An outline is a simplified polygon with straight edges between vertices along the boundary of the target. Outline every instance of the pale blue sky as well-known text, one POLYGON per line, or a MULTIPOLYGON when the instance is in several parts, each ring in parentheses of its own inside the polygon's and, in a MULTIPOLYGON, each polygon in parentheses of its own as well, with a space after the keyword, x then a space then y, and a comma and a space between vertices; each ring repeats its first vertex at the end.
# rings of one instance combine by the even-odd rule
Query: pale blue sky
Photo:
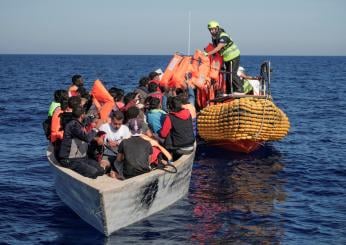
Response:
POLYGON ((171 54, 176 51, 187 54, 188 40, 188 12, 191 11, 191 50, 204 47, 210 40, 210 35, 206 27, 208 20, 217 19, 238 45, 243 55, 346 55, 346 0, 234 0, 200 1, 176 0, 172 1, 154 0, 54 0, 0 0, 0 54, 115 54, 171 54))

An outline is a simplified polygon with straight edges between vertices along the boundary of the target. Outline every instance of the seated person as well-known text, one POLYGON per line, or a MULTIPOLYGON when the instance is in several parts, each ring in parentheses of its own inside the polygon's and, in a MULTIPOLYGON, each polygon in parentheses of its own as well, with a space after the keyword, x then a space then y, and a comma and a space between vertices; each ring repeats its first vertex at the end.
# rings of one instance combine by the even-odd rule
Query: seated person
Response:
POLYGON ((178 94, 178 91, 177 93, 177 97, 181 100, 182 104, 182 108, 184 109, 188 109, 190 113, 192 120, 193 125, 193 129, 195 137, 197 136, 197 115, 195 106, 193 104, 189 103, 188 96, 188 94, 184 92, 178 94))
POLYGON ((163 94, 159 88, 158 84, 154 83, 155 82, 150 82, 148 85, 148 90, 149 92, 148 97, 155 97, 161 100, 159 101, 162 102, 163 94))
POLYGON ((88 157, 95 160, 104 168, 108 171, 110 170, 110 165, 108 161, 102 159, 105 149, 104 143, 106 134, 104 131, 98 131, 96 135, 89 145, 88 148, 88 157))
POLYGON ((111 95, 113 97, 115 104, 113 108, 114 111, 118 110, 122 110, 122 109, 125 105, 123 101, 124 95, 124 90, 114 87, 113 87, 109 89, 110 96, 111 95))
POLYGON ((103 155, 103 160, 105 160, 109 162, 112 166, 116 158, 116 156, 118 152, 118 147, 122 140, 131 137, 131 134, 129 129, 128 126, 127 126, 123 124, 124 120, 124 116, 122 112, 120 111, 113 111, 110 115, 111 119, 109 123, 106 123, 100 126, 100 130, 105 132, 106 133, 105 138, 105 151, 103 155))
MULTIPOLYGON (((86 177, 93 178, 97 178, 105 173, 105 169, 96 161, 92 159, 88 158, 87 154, 88 148, 88 144, 93 140, 97 133, 97 128, 88 133, 85 132, 85 128, 82 123, 82 121, 85 115, 83 108, 81 106, 73 108, 72 113, 73 119, 67 123, 64 129, 64 135, 61 144, 59 152, 59 160, 62 166, 70 169, 86 177)), ((99 128, 100 123, 95 126, 99 128)))
POLYGON ((161 109, 161 103, 159 98, 151 97, 149 97, 148 105, 149 109, 148 107, 149 110, 146 115, 148 124, 150 128, 154 134, 158 135, 158 134, 162 127, 163 121, 164 123, 165 116, 167 113, 161 109))
POLYGON ((136 106, 132 106, 127 110, 125 114, 126 123, 128 126, 128 121, 131 119, 137 118, 142 120, 143 121, 142 130, 143 134, 144 134, 150 137, 153 137, 153 134, 150 129, 148 125, 145 120, 145 115, 143 111, 136 106))
POLYGON ((165 138, 164 147, 173 153, 173 159, 175 160, 184 154, 188 154, 192 152, 195 139, 192 120, 189 110, 182 108, 182 104, 181 100, 177 97, 171 97, 168 102, 168 107, 170 111, 166 116, 162 127, 160 131, 160 137, 165 138))
POLYGON ((139 102, 140 104, 144 104, 146 98, 147 98, 149 91, 148 93, 148 88, 149 78, 147 77, 142 77, 139 81, 139 85, 134 91, 135 94, 139 94, 139 102))
POLYGON ((151 156, 153 152, 151 144, 146 140, 141 137, 143 121, 137 118, 129 119, 128 125, 132 135, 130 138, 123 140, 120 144, 118 148, 117 162, 123 162, 123 174, 125 178, 133 177, 150 171, 150 164, 151 156))

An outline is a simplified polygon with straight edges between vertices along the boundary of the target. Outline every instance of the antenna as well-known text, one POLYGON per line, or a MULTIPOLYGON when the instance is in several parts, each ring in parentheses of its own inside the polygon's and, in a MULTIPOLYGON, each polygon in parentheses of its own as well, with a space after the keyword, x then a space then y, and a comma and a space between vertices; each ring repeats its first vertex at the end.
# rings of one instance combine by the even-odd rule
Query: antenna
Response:
POLYGON ((189 26, 188 33, 188 55, 190 55, 190 50, 191 34, 191 11, 189 11, 188 14, 188 28, 189 26))

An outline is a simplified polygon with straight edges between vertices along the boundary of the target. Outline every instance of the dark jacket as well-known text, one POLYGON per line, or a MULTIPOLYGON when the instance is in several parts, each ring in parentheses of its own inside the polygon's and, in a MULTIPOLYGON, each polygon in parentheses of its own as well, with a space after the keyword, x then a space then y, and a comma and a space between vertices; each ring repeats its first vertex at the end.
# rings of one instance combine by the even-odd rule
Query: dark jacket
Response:
POLYGON ((90 133, 86 133, 85 128, 78 120, 74 119, 65 125, 64 136, 61 145, 59 153, 59 159, 78 159, 87 158, 88 143, 90 143, 96 135, 96 131, 91 131, 90 133))
POLYGON ((187 109, 183 109, 178 112, 172 112, 167 114, 162 127, 160 131, 160 136, 165 139, 165 144, 164 144, 166 148, 171 149, 182 147, 193 146, 195 139, 193 131, 193 125, 190 113, 187 109))

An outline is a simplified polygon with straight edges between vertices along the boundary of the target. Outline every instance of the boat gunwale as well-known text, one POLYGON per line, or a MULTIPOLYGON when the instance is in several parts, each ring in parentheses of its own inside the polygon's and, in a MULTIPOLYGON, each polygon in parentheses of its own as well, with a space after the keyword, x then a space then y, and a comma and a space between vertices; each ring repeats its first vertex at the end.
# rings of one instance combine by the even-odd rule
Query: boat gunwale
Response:
MULTIPOLYGON (((139 182, 144 181, 148 178, 156 175, 158 178, 166 174, 176 174, 174 173, 168 173, 162 170, 158 169, 153 170, 147 173, 142 174, 128 179, 122 180, 115 179, 105 175, 97 177, 96 179, 89 178, 81 175, 73 170, 63 167, 55 162, 57 162, 52 150, 54 145, 49 144, 47 151, 47 157, 50 163, 54 168, 76 180, 96 190, 101 194, 108 192, 112 192, 122 188, 127 185, 129 185, 135 182, 139 182)), ((191 155, 195 154, 196 148, 196 143, 195 143, 193 152, 187 155, 183 155, 173 163, 176 168, 179 168, 189 162, 187 161, 191 155)), ((193 159, 192 162, 193 165, 193 159)))

